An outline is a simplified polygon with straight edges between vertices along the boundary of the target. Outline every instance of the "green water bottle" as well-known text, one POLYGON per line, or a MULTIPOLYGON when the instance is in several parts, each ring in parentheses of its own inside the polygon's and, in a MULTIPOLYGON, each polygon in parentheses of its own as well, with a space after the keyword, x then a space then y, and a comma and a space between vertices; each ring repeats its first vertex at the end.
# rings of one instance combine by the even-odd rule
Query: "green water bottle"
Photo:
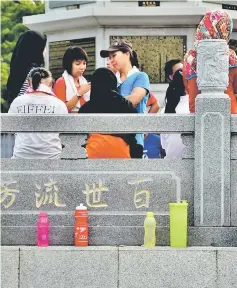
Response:
POLYGON ((156 244, 156 221, 153 212, 148 212, 147 211, 146 216, 144 223, 144 233, 145 231, 144 240, 144 247, 150 248, 155 246, 156 244))
POLYGON ((182 201, 179 203, 169 203, 170 211, 170 246, 173 247, 177 247, 181 248, 183 247, 187 247, 187 225, 188 205, 187 201, 182 201))

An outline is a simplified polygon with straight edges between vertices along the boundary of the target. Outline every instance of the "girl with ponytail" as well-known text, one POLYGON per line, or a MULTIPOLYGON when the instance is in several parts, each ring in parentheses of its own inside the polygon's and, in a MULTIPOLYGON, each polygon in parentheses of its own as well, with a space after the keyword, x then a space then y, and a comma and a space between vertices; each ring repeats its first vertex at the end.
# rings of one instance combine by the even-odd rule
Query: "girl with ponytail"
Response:
POLYGON ((31 70, 29 76, 29 87, 26 92, 26 93, 39 92, 44 93, 55 96, 55 95, 52 90, 52 87, 53 81, 51 72, 46 69, 42 67, 38 67, 31 70))
MULTIPOLYGON (((29 76, 29 87, 24 95, 19 96, 15 98, 10 107, 8 113, 32 114, 67 114, 68 112, 66 105, 53 94, 52 89, 52 84, 53 82, 51 72, 46 69, 41 67, 38 67, 31 70, 29 76)), ((59 134, 55 133, 17 133, 15 136, 15 144, 12 158, 17 159, 56 159, 60 158, 62 147, 59 134)))

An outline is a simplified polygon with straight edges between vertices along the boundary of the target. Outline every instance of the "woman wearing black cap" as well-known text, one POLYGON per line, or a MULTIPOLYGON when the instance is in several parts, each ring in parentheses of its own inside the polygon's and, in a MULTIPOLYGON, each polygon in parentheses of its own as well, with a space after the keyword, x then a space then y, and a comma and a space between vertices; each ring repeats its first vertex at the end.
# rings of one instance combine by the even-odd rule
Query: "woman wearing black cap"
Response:
MULTIPOLYGON (((132 45, 125 41, 121 40, 120 42, 116 42, 106 50, 102 50, 100 53, 101 57, 105 58, 109 57, 110 61, 112 65, 120 74, 120 78, 121 82, 118 88, 120 94, 128 100, 132 102, 133 106, 137 109, 138 113, 146 114, 146 106, 149 94, 150 86, 148 75, 144 72, 140 72, 137 68, 133 68, 133 54, 132 45)), ((137 144, 144 146, 144 134, 136 134, 137 144)))
POLYGON ((44 64, 43 52, 45 48, 47 39, 46 35, 43 35, 35 31, 29 30, 22 34, 18 40, 13 52, 10 65, 10 73, 7 84, 7 98, 9 104, 18 96, 23 95, 29 86, 28 81, 28 75, 31 69, 35 67, 39 67, 44 64))
MULTIPOLYGON (((131 102, 122 97, 116 92, 117 86, 117 79, 113 72, 106 68, 98 68, 92 76, 90 100, 83 105, 80 109, 80 113, 137 113, 137 110, 133 106, 131 102)), ((86 147, 88 158, 141 158, 143 153, 143 146, 138 145, 134 134, 115 134, 111 135, 99 134, 91 134, 87 140, 86 147)))

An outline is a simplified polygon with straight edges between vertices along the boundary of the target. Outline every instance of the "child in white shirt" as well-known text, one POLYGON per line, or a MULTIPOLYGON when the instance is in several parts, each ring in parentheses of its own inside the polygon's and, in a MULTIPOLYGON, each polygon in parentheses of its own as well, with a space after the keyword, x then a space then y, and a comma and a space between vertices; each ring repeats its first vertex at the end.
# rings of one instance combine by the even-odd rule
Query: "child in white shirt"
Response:
MULTIPOLYGON (((54 95, 52 91, 52 76, 50 72, 44 68, 40 67, 32 69, 29 76, 30 82, 30 86, 24 95, 16 97, 12 103, 8 112, 12 114, 16 113, 25 114, 67 114, 68 110, 65 104, 54 95)), ((59 159, 62 149, 61 141, 58 133, 17 133, 15 136, 15 144, 12 159, 59 159)))

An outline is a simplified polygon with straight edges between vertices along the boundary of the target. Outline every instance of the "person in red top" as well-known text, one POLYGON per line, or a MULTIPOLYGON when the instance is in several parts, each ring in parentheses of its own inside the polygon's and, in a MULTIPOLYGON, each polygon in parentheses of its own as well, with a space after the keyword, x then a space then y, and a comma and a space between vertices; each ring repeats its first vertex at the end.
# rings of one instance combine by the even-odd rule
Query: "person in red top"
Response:
POLYGON ((66 51, 63 57, 63 67, 65 70, 61 78, 57 80, 54 86, 54 91, 55 95, 65 103, 70 113, 78 113, 81 106, 85 104, 90 98, 90 94, 91 84, 86 82, 88 81, 82 76, 86 69, 88 58, 86 52, 82 49, 78 47, 69 47, 66 51))
POLYGON ((159 106, 158 102, 153 92, 150 92, 150 95, 147 102, 147 107, 150 107, 148 111, 148 113, 156 113, 158 112, 160 107, 159 106))

